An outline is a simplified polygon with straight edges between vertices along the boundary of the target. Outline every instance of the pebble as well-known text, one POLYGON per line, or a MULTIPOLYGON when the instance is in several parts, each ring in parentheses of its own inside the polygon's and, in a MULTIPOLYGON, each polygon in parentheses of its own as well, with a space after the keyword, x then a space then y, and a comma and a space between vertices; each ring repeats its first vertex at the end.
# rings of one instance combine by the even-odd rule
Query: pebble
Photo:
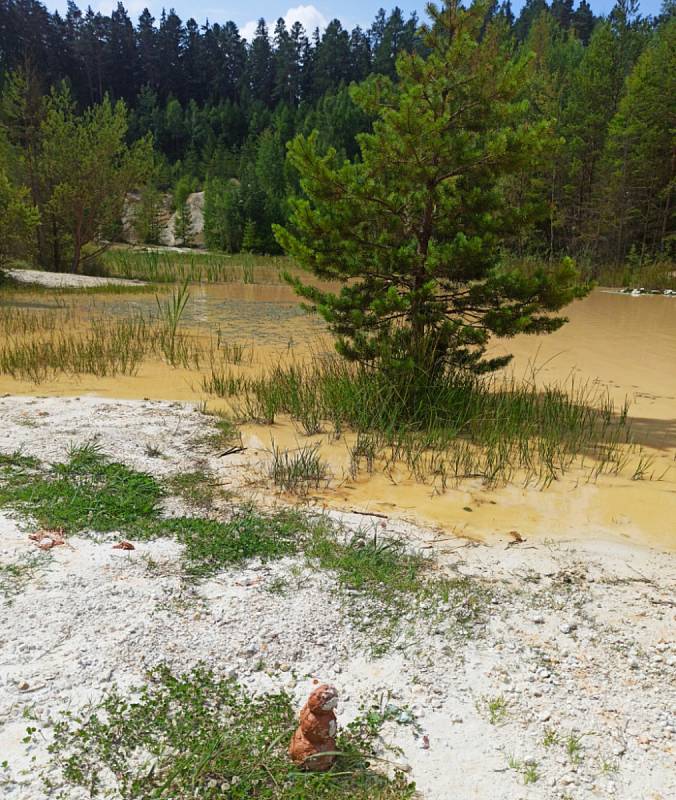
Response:
POLYGON ((565 634, 570 634, 577 629, 577 623, 565 623, 559 626, 560 631, 565 634))

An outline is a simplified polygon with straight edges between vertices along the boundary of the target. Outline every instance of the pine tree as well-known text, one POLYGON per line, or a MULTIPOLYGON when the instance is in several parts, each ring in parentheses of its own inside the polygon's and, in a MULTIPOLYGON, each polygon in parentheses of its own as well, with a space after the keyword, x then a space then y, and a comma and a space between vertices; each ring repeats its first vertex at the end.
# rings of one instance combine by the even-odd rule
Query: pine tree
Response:
POLYGON ((638 60, 627 81, 626 91, 610 124, 597 186, 597 200, 602 216, 601 229, 607 239, 609 255, 619 262, 625 257, 631 246, 635 247, 642 257, 657 253, 665 247, 668 233, 673 229, 673 198, 676 185, 676 154, 673 137, 673 118, 664 113, 676 96, 676 17, 660 27, 654 39, 638 60))
POLYGON ((152 183, 148 183, 142 191, 140 200, 134 212, 134 229, 139 241, 146 244, 160 244, 161 220, 163 208, 162 195, 152 183))
POLYGON ((50 264, 53 269, 79 271, 83 262, 95 257, 106 246, 102 243, 95 252, 85 252, 85 246, 101 237, 106 228, 120 220, 126 193, 144 181, 152 161, 152 142, 148 137, 128 147, 125 142, 127 127, 127 111, 121 100, 114 105, 106 98, 102 104, 89 108, 80 117, 76 113, 68 91, 64 89, 50 96, 41 130, 40 174, 43 185, 49 188, 49 195, 42 198, 42 205, 56 226, 55 235, 68 247, 60 249, 59 260, 50 264))
POLYGON ((522 209, 511 207, 498 186, 502 177, 526 167, 547 143, 547 123, 527 124, 520 95, 530 73, 526 59, 512 60, 491 28, 481 37, 486 5, 475 1, 467 11, 453 0, 440 10, 430 7, 434 25, 423 36, 430 55, 426 60, 417 54, 401 54, 397 63, 398 83, 379 75, 353 91, 358 105, 376 117, 372 132, 359 136, 361 159, 341 164, 333 151, 319 152, 316 134, 295 139, 289 151, 307 198, 294 201, 290 227, 275 227, 278 242, 299 263, 321 277, 343 282, 338 294, 287 277, 302 297, 306 298, 327 321, 342 356, 381 370, 402 384, 414 373, 427 388, 446 371, 466 368, 482 372, 504 365, 510 357, 483 359, 488 337, 554 331, 565 319, 549 315, 583 292, 570 265, 552 273, 541 269, 530 276, 500 265, 499 250, 502 238, 524 224, 522 209))
POLYGON ((193 188, 192 182, 187 177, 183 177, 177 183, 174 189, 173 202, 175 210, 175 214, 173 226, 173 233, 176 243, 184 247, 188 247, 192 246, 194 238, 192 214, 188 200, 193 188))
POLYGON ((8 266, 13 259, 29 256, 33 248, 35 231, 39 222, 39 215, 37 210, 30 200, 30 193, 26 188, 13 185, 10 181, 1 163, 0 165, 0 278, 2 274, 2 268, 8 266))
POLYGON ((242 247, 243 232, 242 205, 239 186, 236 181, 217 178, 210 178, 205 187, 204 214, 204 230, 205 242, 208 248, 228 252, 238 252, 242 247))
POLYGON ((591 8, 587 0, 580 0, 580 3, 573 13, 572 18, 572 26, 576 34, 585 46, 589 43, 594 27, 596 23, 596 19, 591 8))
POLYGON ((255 35, 250 47, 247 68, 248 84, 252 97, 267 105, 272 104, 274 84, 273 59, 272 49, 265 20, 261 18, 258 23, 255 35))

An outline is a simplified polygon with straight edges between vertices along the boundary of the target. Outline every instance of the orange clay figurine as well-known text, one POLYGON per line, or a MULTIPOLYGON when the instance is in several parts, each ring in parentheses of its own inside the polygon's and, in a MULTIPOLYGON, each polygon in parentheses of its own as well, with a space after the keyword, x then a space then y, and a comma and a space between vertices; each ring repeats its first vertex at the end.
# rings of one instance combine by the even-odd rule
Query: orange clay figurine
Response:
POLYGON ((326 771, 331 767, 335 759, 334 755, 321 756, 320 753, 332 753, 336 748, 335 738, 337 727, 337 721, 334 711, 338 702, 337 690, 332 686, 323 683, 311 693, 300 713, 300 724, 293 736, 288 751, 293 762, 305 769, 312 771, 326 771))

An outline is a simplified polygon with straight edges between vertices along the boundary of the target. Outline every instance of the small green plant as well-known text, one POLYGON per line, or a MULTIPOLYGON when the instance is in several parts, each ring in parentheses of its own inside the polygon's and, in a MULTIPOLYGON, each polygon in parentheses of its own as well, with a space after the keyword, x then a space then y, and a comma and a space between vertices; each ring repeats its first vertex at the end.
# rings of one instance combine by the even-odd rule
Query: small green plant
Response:
POLYGON ((179 495, 192 505, 207 508, 211 507, 217 488, 212 477, 202 470, 187 472, 181 472, 170 477, 167 481, 167 488, 171 492, 179 495))
POLYGON ((571 732, 566 739, 565 746, 566 751, 570 760, 574 764, 578 764, 581 760, 582 756, 581 755, 583 749, 582 744, 582 736, 571 732))
POLYGON ((377 720, 360 716, 340 731, 337 741, 338 758, 333 769, 326 773, 301 772, 291 763, 285 749, 298 720, 292 699, 284 692, 254 697, 232 680, 223 680, 201 667, 178 677, 162 666, 149 675, 149 684, 136 690, 132 699, 112 690, 97 707, 75 715, 65 715, 55 726, 55 740, 48 750, 66 785, 85 788, 93 798, 107 794, 101 778, 104 772, 113 776, 116 794, 123 800, 160 800, 164 798, 190 798, 196 800, 251 800, 257 798, 276 800, 412 800, 416 787, 399 771, 391 778, 371 769, 380 725, 377 720))
POLYGON ((508 706, 507 700, 502 695, 491 697, 483 695, 476 702, 477 711, 489 721, 493 725, 497 725, 505 721, 507 716, 508 706))
POLYGON ((271 454, 272 458, 269 469, 269 476, 278 487, 285 491, 300 495, 306 495, 311 488, 317 489, 328 484, 328 467, 321 459, 319 452, 319 445, 304 445, 292 451, 282 450, 272 442, 271 454))
POLYGON ((548 748, 555 745, 559 743, 559 738, 558 734, 555 729, 546 726, 543 739, 543 746, 548 748))
POLYGON ((162 339, 162 348, 165 356, 173 367, 177 362, 177 335, 179 326, 190 297, 187 280, 179 287, 174 289, 169 299, 162 303, 156 294, 156 301, 160 318, 164 326, 164 335, 162 339))
POLYGON ((524 785, 532 784, 537 782, 539 778, 539 774, 537 770, 537 763, 532 760, 522 761, 511 755, 508 759, 508 767, 513 770, 521 774, 523 778, 524 785))
POLYGON ((289 589, 289 582, 286 578, 279 576, 275 577, 267 583, 265 589, 271 594, 282 596, 286 595, 289 589))

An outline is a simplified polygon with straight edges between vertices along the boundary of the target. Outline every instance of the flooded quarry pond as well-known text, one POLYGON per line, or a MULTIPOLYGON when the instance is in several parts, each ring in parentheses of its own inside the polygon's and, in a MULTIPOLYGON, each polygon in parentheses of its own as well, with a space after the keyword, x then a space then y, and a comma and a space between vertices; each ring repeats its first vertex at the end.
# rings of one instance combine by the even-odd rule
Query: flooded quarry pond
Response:
MULTIPOLYGON (((512 530, 531 537, 626 539, 676 549, 676 354, 676 297, 634 296, 599 289, 565 310, 570 322, 553 335, 495 341, 491 352, 515 354, 504 376, 541 389, 554 384, 575 390, 592 402, 612 402, 617 416, 628 402, 628 438, 611 457, 623 463, 614 470, 595 471, 595 455, 570 465, 544 484, 515 467, 507 479, 490 482, 472 475, 457 480, 434 460, 426 470, 390 460, 384 469, 355 457, 363 443, 355 433, 320 423, 313 431, 285 414, 275 414, 273 424, 251 420, 237 397, 239 380, 255 380, 279 364, 312 365, 334 349, 321 320, 302 311, 290 286, 233 283, 192 285, 174 339, 168 339, 163 315, 171 302, 171 290, 154 292, 51 295, 24 291, 6 296, 0 307, 0 393, 47 396, 96 395, 111 398, 189 401, 239 418, 241 441, 246 450, 247 485, 290 499, 290 494, 270 485, 270 453, 313 449, 329 467, 325 477, 308 491, 302 502, 400 517, 440 530, 440 548, 453 536, 485 539, 509 535, 512 530), (134 361, 91 373, 88 366, 45 370, 34 374, 21 367, 21 357, 7 355, 21 343, 56 347, 64 335, 86 337, 93 327, 113 339, 112 348, 132 347, 134 361), (140 321, 132 331, 126 328, 130 320, 140 321)), ((68 358, 77 361, 73 342, 62 344, 68 358)))

